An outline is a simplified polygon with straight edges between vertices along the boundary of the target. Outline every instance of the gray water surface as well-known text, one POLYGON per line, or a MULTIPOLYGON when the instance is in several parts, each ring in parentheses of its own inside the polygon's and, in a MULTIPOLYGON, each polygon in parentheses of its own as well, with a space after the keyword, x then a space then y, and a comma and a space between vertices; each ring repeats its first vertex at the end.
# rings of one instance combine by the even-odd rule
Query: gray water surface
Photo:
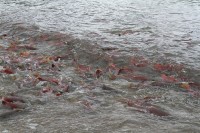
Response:
POLYGON ((35 24, 46 30, 50 30, 73 34, 75 36, 94 41, 98 41, 99 45, 111 45, 126 51, 128 55, 131 53, 130 49, 134 47, 140 47, 146 54, 148 56, 155 58, 163 56, 199 69, 200 68, 199 63, 200 62, 199 55, 199 46, 200 42, 199 38, 200 30, 200 15, 199 13, 200 5, 198 0, 179 0, 175 1, 167 0, 162 1, 158 0, 154 1, 150 0, 141 1, 123 0, 98 1, 94 0, 81 0, 71 1, 55 0, 57 1, 40 0, 28 1, 18 0, 16 1, 1 1, 0 5, 1 7, 1 19, 5 19, 14 23, 19 22, 35 24), (122 37, 116 36, 122 32, 126 33, 122 37))
POLYGON ((200 114, 199 92, 200 86, 196 85, 193 89, 197 95, 184 89, 179 87, 180 82, 176 83, 162 83, 165 85, 151 85, 156 81, 162 81, 160 75, 164 73, 178 77, 186 77, 186 82, 199 82, 200 78, 200 1, 198 0, 132 0, 19 0, 0 0, 0 35, 7 34, 6 38, 0 37, 0 45, 7 48, 12 41, 18 42, 20 45, 29 44, 37 48, 30 57, 17 57, 21 51, 8 52, 1 48, 1 66, 8 65, 15 69, 17 73, 9 75, 1 73, 0 82, 0 96, 5 96, 13 93, 27 100, 27 107, 24 111, 11 113, 5 115, 4 113, 11 110, 4 108, 1 104, 0 113, 0 132, 8 133, 37 132, 49 133, 70 132, 167 132, 200 132, 200 114), (99 79, 93 78, 96 69, 100 69, 104 70, 111 62, 117 65, 117 67, 131 67, 135 74, 147 76, 148 80, 144 82, 120 78, 110 80, 108 72, 99 79), (126 104, 119 102, 123 99, 141 99, 147 96, 154 96, 160 98, 152 99, 148 102, 159 107, 170 114, 170 116, 162 117, 151 114, 138 111, 136 107, 130 107, 126 104), (47 86, 58 87, 56 84, 43 81, 33 82, 34 76, 32 76, 37 72, 44 76, 56 78, 61 82, 70 86, 70 92, 57 97, 53 94, 47 93, 41 93, 41 89, 47 86), (172 64, 178 64, 184 66, 183 71, 165 71, 159 72, 155 71, 153 66, 155 63, 172 64), (67 55, 67 59, 63 58, 60 62, 60 70, 51 70, 51 61, 47 60, 48 56, 67 55), (140 68, 129 64, 132 57, 148 60, 148 67, 140 68), (72 65, 74 58, 78 60, 80 64, 91 66, 91 71, 81 73, 77 72, 76 67, 72 65), (106 85, 114 89, 108 90, 102 89, 102 85, 106 85), (43 59, 48 63, 39 65, 39 58, 43 59), (11 63, 12 59, 20 59, 19 63, 11 63), (33 70, 25 69, 29 67, 33 70))

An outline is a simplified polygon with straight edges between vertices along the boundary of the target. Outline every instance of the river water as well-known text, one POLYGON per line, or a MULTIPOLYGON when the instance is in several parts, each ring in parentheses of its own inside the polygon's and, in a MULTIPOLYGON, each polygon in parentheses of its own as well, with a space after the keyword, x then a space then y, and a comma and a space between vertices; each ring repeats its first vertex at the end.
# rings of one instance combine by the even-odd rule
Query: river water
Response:
POLYGON ((1 105, 0 112, 0 131, 5 133, 20 132, 46 132, 50 133, 63 132, 179 132, 200 132, 200 104, 199 100, 200 94, 200 37, 200 1, 196 0, 142 0, 71 0, 0 0, 0 43, 1 71, 5 66, 9 66, 14 72, 8 75, 8 72, 2 71, 0 79, 0 97, 14 95, 24 98, 26 102, 20 104, 26 104, 25 109, 18 111, 9 109, 1 105), (152 106, 170 114, 166 116, 160 116, 159 114, 149 110, 152 106), (62 89, 66 86, 69 86, 68 91, 58 95, 58 89, 62 89), (27 45, 35 48, 19 47, 19 49, 13 49, 12 45, 22 46, 27 45), (44 91, 45 87, 53 88, 53 91, 44 91), (41 77, 54 78, 50 80, 42 79, 41 77), (102 72, 101 75, 97 72, 102 72))

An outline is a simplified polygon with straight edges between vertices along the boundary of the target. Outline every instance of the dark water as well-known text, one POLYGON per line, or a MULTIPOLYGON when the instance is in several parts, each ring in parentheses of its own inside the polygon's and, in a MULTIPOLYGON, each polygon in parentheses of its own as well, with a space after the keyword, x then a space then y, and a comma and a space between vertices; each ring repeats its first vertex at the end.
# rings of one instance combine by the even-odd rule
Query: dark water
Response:
POLYGON ((2 0, 0 3, 0 54, 1 60, 0 65, 1 71, 5 65, 10 67, 16 72, 12 74, 1 73, 0 82, 0 96, 16 95, 26 100, 26 109, 16 112, 1 105, 0 112, 0 132, 6 132, 105 132, 200 132, 200 110, 199 106, 200 88, 200 37, 200 1, 196 0, 179 0, 175 1, 169 0, 147 0, 143 1, 139 0, 134 1, 130 0, 99 0, 70 0, 66 1, 62 0, 34 0, 30 1, 26 0, 2 0), (149 104, 157 107, 161 110, 170 114, 169 116, 160 117, 157 113, 152 113, 148 110, 149 104), (35 76, 36 72, 42 76, 57 79, 60 83, 49 81, 37 80, 35 76), (12 43, 21 46, 28 45, 37 49, 33 50, 24 47, 16 50, 7 50, 12 43), (62 85, 69 85, 69 91, 59 96, 55 96, 62 85), (44 93, 40 92, 46 87, 57 88, 53 93, 44 93), (98 68, 104 72, 98 80, 94 75, 98 68), (120 68, 129 68, 116 77, 116 71, 120 68), (162 74, 175 77, 177 79, 163 79, 162 74), (161 70, 155 68, 156 64, 161 64, 166 67, 161 70), (60 61, 50 59, 51 56, 60 58, 60 61), (186 84, 190 84, 190 90, 185 89, 186 84), (134 101, 134 107, 128 102, 134 101), (85 70, 89 65, 91 70, 85 70), (28 55, 25 55, 24 51, 28 51, 28 55), (84 65, 86 68, 79 66, 80 64, 84 65), (114 68, 111 64, 115 64, 114 68), (137 107, 138 103, 141 107, 137 107))

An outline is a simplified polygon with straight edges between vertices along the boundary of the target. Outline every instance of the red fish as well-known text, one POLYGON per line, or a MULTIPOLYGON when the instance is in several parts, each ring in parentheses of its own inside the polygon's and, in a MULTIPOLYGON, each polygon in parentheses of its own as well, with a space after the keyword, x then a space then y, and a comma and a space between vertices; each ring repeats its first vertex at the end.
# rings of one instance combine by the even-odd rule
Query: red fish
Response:
POLYGON ((162 110, 156 106, 152 106, 154 105, 150 106, 147 106, 146 110, 150 113, 155 115, 158 116, 169 116, 169 113, 166 112, 162 110))
POLYGON ((200 83, 196 82, 189 82, 189 85, 193 87, 196 87, 200 89, 200 83))
POLYGON ((16 102, 17 101, 25 103, 23 102, 25 102, 24 99, 20 98, 21 97, 12 96, 8 96, 6 97, 2 97, 2 101, 11 102, 16 102))
POLYGON ((42 93, 52 92, 53 90, 51 87, 47 86, 48 87, 44 87, 42 90, 42 93))
POLYGON ((101 78, 99 77, 103 75, 103 71, 101 69, 97 69, 95 73, 95 77, 97 78, 101 78))
POLYGON ((176 82, 177 80, 177 78, 176 80, 174 76, 167 76, 164 74, 162 74, 161 77, 164 81, 169 82, 176 82))
POLYGON ((129 75, 123 75, 122 78, 124 78, 128 80, 134 80, 147 81, 149 79, 147 77, 140 75, 131 75, 127 74, 129 75))
POLYGON ((2 97, 2 105, 9 108, 14 109, 24 109, 25 107, 25 101, 22 99, 18 97, 11 96, 9 97, 2 97))
POLYGON ((12 69, 8 68, 6 68, 0 71, 0 72, 8 74, 14 74, 15 73, 12 69))
POLYGON ((91 69, 91 67, 89 66, 83 65, 79 65, 78 68, 82 71, 90 71, 91 69))
POLYGON ((64 84, 61 85, 60 84, 58 89, 60 90, 55 90, 53 91, 56 96, 60 96, 66 92, 69 92, 69 86, 64 84))
POLYGON ((136 111, 140 112, 153 114, 157 116, 169 116, 170 114, 164 111, 160 108, 157 106, 147 103, 146 104, 146 100, 142 101, 143 100, 138 100, 134 101, 129 99, 123 99, 125 100, 121 100, 121 102, 126 104, 130 107, 132 107, 136 108, 136 111))
POLYGON ((55 94, 56 96, 60 96, 64 93, 60 92, 56 92, 55 94))
POLYGON ((2 103, 4 106, 12 109, 21 108, 18 104, 13 103, 5 101, 2 101, 2 103))
POLYGON ((187 90, 190 90, 191 88, 188 82, 183 82, 180 84, 180 88, 181 87, 187 90))
POLYGON ((134 71, 132 69, 125 67, 121 68, 120 68, 117 73, 117 75, 120 75, 122 73, 128 74, 126 73, 132 73, 134 71))
POLYGON ((26 45, 22 46, 18 46, 16 47, 28 50, 36 50, 38 49, 32 46, 26 45))
POLYGON ((20 56, 22 57, 26 57, 24 58, 29 57, 30 53, 29 51, 22 51, 24 52, 20 52, 20 56))
POLYGON ((146 67, 148 65, 148 61, 146 60, 142 57, 137 57, 139 58, 132 58, 131 60, 131 64, 132 64, 137 67, 146 67))
POLYGON ((59 85, 59 80, 54 78, 48 78, 42 77, 38 76, 40 77, 35 77, 40 81, 47 81, 51 83, 55 83, 55 84, 59 85))
POLYGON ((58 85, 59 85, 59 80, 54 78, 48 78, 47 81, 54 83, 58 85))
POLYGON ((69 92, 69 85, 65 84, 60 84, 62 85, 59 85, 60 90, 63 92, 69 92))
POLYGON ((110 63, 108 67, 110 69, 116 69, 116 65, 112 63, 110 63))
POLYGON ((76 59, 75 59, 74 58, 72 64, 75 65, 76 69, 80 72, 88 72, 92 69, 90 68, 92 67, 81 64, 80 65, 76 59))
POLYGON ((166 66, 161 64, 156 64, 155 63, 154 68, 159 71, 163 71, 166 70, 166 66))
POLYGON ((5 50, 10 51, 17 51, 18 49, 16 45, 17 44, 10 44, 10 46, 5 50))
POLYGON ((183 67, 182 65, 178 65, 166 64, 154 64, 154 69, 158 70, 159 71, 180 71, 184 68, 183 67))
POLYGON ((133 76, 132 79, 136 80, 145 81, 149 79, 147 77, 138 75, 139 76, 133 76))

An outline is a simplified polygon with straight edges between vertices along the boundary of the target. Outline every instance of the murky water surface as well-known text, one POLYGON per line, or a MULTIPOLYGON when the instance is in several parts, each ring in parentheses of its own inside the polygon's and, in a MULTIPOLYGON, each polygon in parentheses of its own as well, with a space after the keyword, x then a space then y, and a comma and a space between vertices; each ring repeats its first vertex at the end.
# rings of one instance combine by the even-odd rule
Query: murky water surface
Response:
POLYGON ((175 1, 169 0, 134 0, 67 0, 0 0, 0 7, 0 94, 1 98, 0 115, 0 131, 5 133, 20 132, 53 132, 157 132, 200 132, 200 100, 200 62, 200 2, 197 0, 179 0, 175 1), (11 101, 5 99, 11 97, 11 101))

